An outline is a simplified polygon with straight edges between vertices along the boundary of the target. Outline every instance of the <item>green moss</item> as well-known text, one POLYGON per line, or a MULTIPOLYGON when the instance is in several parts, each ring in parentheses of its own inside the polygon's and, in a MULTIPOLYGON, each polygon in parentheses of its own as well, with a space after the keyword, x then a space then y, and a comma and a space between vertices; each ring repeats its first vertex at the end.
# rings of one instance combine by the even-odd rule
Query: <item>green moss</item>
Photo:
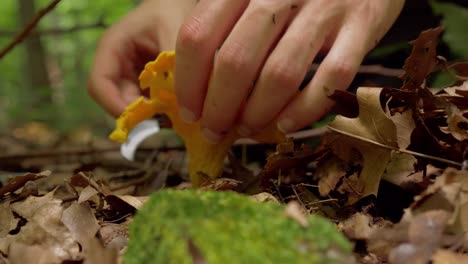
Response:
POLYGON ((283 206, 270 203, 259 204, 245 196, 231 192, 215 192, 163 190, 154 194, 141 210, 137 214, 130 227, 130 239, 128 249, 124 257, 124 264, 168 263, 193 263, 194 247, 208 264, 254 263, 353 263, 351 252, 351 244, 336 230, 335 226, 326 219, 316 216, 310 217, 308 227, 304 228, 297 222, 286 217, 283 206))

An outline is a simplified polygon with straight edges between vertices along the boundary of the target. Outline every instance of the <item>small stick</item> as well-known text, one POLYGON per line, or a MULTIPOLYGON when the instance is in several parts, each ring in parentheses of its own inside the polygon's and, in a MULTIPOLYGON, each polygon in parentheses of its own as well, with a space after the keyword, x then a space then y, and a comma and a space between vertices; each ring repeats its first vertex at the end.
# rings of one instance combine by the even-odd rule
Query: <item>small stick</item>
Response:
POLYGON ((9 52, 17 45, 23 41, 31 31, 35 28, 39 21, 57 5, 61 0, 53 0, 48 6, 40 10, 37 14, 25 27, 12 41, 11 43, 7 45, 4 49, 0 51, 0 59, 2 58, 9 52))
POLYGON ((383 144, 363 137, 346 132, 329 126, 327 128, 334 132, 350 137, 369 143, 380 147, 395 151, 412 155, 428 159, 430 159, 442 162, 460 167, 462 167, 462 163, 429 155, 404 149, 401 149, 383 144))

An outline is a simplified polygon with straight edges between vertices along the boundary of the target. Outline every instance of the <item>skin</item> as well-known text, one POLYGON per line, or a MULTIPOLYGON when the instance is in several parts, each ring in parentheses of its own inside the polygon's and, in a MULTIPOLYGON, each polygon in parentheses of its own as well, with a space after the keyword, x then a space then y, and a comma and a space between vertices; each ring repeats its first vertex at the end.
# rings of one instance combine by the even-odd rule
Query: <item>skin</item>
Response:
POLYGON ((186 1, 180 0, 147 0, 106 32, 97 50, 95 64, 90 76, 89 93, 114 116, 120 114, 126 105, 138 95, 136 87, 136 75, 141 69, 143 63, 155 57, 159 50, 176 50, 175 88, 180 107, 181 116, 187 123, 200 120, 204 135, 213 143, 219 142, 228 131, 236 128, 241 135, 248 136, 256 134, 272 122, 276 122, 279 129, 286 133, 297 130, 316 121, 331 108, 332 102, 328 97, 336 89, 345 90, 353 79, 366 53, 374 47, 392 25, 402 8, 405 0, 215 0, 186 1), (298 88, 317 53, 324 53, 325 57, 314 77, 304 90, 299 93, 298 88))

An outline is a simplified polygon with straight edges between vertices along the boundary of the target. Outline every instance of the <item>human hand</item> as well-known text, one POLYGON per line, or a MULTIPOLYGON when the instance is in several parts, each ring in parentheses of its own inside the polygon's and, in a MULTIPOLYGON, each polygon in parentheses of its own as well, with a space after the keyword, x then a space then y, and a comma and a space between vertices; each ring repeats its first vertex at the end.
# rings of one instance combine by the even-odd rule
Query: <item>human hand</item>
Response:
POLYGON ((321 1, 303 0, 236 0, 221 0, 215 1, 201 0, 181 26, 176 45, 176 56, 175 89, 181 108, 180 112, 183 119, 190 122, 200 119, 205 136, 212 142, 218 142, 230 129, 237 128, 240 134, 249 136, 258 132, 272 122, 277 122, 278 128, 284 132, 290 132, 301 128, 317 120, 330 109, 332 103, 328 96, 336 89, 344 90, 349 86, 365 55, 389 29, 401 10, 405 0, 325 0, 321 1), (303 91, 299 93, 298 88, 314 58, 320 50, 329 50, 314 77, 303 91))
POLYGON ((146 63, 154 59, 161 50, 174 50, 177 32, 184 19, 196 3, 192 0, 146 0, 135 9, 105 32, 97 48, 94 65, 89 78, 88 90, 91 96, 112 115, 116 117, 120 115, 130 103, 140 96, 140 90, 138 86, 138 76, 146 63))

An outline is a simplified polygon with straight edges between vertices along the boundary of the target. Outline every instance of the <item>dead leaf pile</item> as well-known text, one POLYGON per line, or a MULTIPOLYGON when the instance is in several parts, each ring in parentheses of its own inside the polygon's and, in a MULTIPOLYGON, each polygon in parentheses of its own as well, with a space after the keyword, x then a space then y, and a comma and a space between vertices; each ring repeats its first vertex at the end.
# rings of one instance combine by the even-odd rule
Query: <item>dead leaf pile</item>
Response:
POLYGON ((129 195, 118 195, 109 190, 107 186, 102 183, 83 173, 74 174, 64 185, 48 192, 37 188, 36 192, 25 195, 24 189, 31 183, 38 181, 45 181, 51 175, 50 171, 36 174, 31 173, 13 178, 4 186, 0 190, 1 194, 0 211, 0 254, 6 257, 10 263, 62 263, 66 261, 75 261, 79 263, 117 263, 118 257, 125 249, 128 239, 127 226, 129 217, 146 201, 146 197, 137 197, 129 195))

